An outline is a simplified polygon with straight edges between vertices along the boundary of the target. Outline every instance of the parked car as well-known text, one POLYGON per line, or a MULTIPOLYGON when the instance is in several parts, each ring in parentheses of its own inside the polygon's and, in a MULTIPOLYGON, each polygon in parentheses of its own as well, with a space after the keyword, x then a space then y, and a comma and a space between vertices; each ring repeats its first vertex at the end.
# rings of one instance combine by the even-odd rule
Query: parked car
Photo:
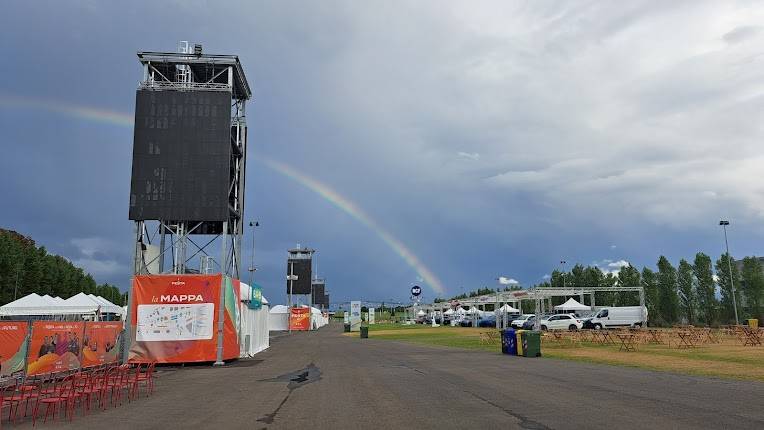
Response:
POLYGON ((627 307, 602 307, 593 318, 586 322, 586 328, 600 329, 614 327, 646 327, 647 323, 648 313, 646 307, 640 306, 631 306, 627 307))
POLYGON ((592 326, 588 325, 589 321, 596 316, 598 312, 596 310, 595 312, 591 312, 579 318, 582 322, 583 324, 583 328, 593 328, 592 326))
POLYGON ((535 315, 533 314, 523 314, 518 318, 514 320, 511 321, 510 326, 517 329, 522 328, 526 321, 527 321, 531 318, 535 317, 535 315))
POLYGON ((572 331, 580 329, 583 327, 583 323, 573 314, 559 314, 550 316, 547 320, 541 320, 541 330, 563 330, 567 329, 572 331))
POLYGON ((480 319, 478 322, 478 327, 496 327, 496 320, 495 316, 488 316, 490 317, 485 317, 480 319))
POLYGON ((521 327, 524 330, 533 330, 535 326, 535 323, 537 318, 538 317, 534 316, 526 320, 521 327))

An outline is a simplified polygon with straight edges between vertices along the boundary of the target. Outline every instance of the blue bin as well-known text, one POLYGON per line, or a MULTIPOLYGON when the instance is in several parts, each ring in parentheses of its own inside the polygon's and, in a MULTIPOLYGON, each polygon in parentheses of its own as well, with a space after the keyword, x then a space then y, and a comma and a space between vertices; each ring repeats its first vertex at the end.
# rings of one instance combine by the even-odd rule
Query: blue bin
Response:
POLYGON ((514 329, 507 329, 502 331, 502 353, 510 355, 517 355, 517 345, 516 334, 514 329))

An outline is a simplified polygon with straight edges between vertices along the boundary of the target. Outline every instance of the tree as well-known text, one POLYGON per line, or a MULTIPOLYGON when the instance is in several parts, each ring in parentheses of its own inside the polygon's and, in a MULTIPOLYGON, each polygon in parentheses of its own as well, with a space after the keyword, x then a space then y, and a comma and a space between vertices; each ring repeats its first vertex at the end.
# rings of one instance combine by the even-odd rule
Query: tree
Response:
POLYGON ((762 272, 762 267, 759 261, 756 257, 747 257, 742 260, 742 280, 740 288, 745 298, 745 302, 752 318, 762 319, 762 314, 761 303, 764 298, 764 272, 762 272))
POLYGON ((117 287, 106 284, 99 287, 91 276, 64 258, 56 255, 49 254, 44 247, 37 247, 32 239, 10 230, 0 229, 0 304, 4 304, 33 292, 42 295, 46 294, 68 298, 80 292, 100 295, 110 300, 114 298, 115 304, 126 303, 117 287))
MULTIPOLYGON (((739 273, 733 258, 732 259, 726 252, 717 260, 715 265, 721 297, 721 317, 723 321, 728 322, 733 321, 735 317, 732 291, 733 283, 736 288, 740 286, 740 280, 739 273), (730 273, 730 266, 733 271, 730 273)), ((739 303, 739 292, 735 291, 735 301, 739 303)))
POLYGON ((693 266, 688 263, 685 259, 681 259, 678 267, 677 278, 677 282, 679 301, 680 307, 682 314, 686 319, 688 324, 693 324, 696 316, 695 315, 696 293, 694 287, 693 270, 693 266))
POLYGON ((648 311, 648 320, 660 323, 658 308, 658 291, 657 276, 651 269, 644 267, 642 271, 641 282, 644 289, 646 306, 648 311))
POLYGON ((671 264, 665 256, 660 256, 657 264, 658 268, 657 280, 658 282, 658 308, 661 318, 668 324, 672 324, 676 322, 678 318, 677 274, 676 270, 671 264))
POLYGON ((596 286, 587 283, 591 281, 589 280, 586 275, 586 270, 583 265, 577 264, 571 269, 570 273, 565 275, 565 283, 567 287, 576 286, 574 287, 596 286))
POLYGON ((695 257, 693 267, 693 272, 695 283, 695 288, 697 303, 697 311, 698 317, 702 318, 706 325, 710 326, 714 324, 716 319, 716 312, 718 304, 715 293, 715 286, 712 269, 712 261, 709 256, 699 251, 695 257))
POLYGON ((570 280, 570 276, 559 270, 556 269, 552 271, 549 283, 551 287, 560 288, 566 283, 570 280), (566 279, 562 278, 565 277, 566 279))
MULTIPOLYGON (((641 276, 639 270, 629 264, 629 265, 622 267, 618 274, 616 284, 618 287, 625 288, 639 287, 641 283, 641 276)), ((621 291, 623 292, 618 292, 615 298, 615 306, 630 306, 639 302, 639 294, 635 291, 621 291)))

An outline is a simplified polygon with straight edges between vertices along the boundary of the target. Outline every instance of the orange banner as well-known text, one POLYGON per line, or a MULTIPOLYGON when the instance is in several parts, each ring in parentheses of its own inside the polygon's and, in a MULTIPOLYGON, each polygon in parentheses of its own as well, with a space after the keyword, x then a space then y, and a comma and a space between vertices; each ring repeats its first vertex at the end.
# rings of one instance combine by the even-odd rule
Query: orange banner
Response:
POLYGON ((289 322, 290 330, 298 330, 296 331, 305 330, 310 330, 310 308, 290 308, 290 317, 289 322))
POLYGON ((224 324, 224 359, 237 358, 239 354, 238 339, 238 306, 232 305, 229 310, 229 302, 237 305, 239 296, 234 290, 231 279, 220 275, 148 275, 134 277, 131 305, 131 341, 128 359, 132 362, 146 362, 155 361, 162 363, 200 362, 217 360, 218 324, 222 301, 220 295, 221 283, 225 281, 224 324))
POLYGON ((32 375, 78 369, 80 365, 80 351, 83 339, 84 322, 76 322, 34 321, 32 328, 32 334, 27 361, 27 374, 32 375))
POLYGON ((0 376, 5 377, 24 370, 25 365, 26 347, 26 341, 28 333, 28 322, 21 322, 5 321, 0 323, 0 376))
POLYGON ((118 360, 120 338, 123 328, 123 322, 86 322, 85 325, 82 346, 82 367, 88 367, 117 362, 118 360))

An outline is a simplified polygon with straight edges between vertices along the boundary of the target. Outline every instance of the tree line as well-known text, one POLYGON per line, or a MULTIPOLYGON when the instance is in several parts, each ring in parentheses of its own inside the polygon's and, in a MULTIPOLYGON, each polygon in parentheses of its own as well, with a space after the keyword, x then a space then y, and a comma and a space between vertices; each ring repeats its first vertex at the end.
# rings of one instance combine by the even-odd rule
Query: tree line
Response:
POLYGON ((61 256, 48 253, 44 247, 37 247, 33 240, 14 231, 0 229, 0 305, 8 303, 31 293, 42 295, 58 296, 65 299, 82 292, 101 296, 118 305, 126 305, 126 295, 121 292, 118 287, 107 283, 97 284, 93 277, 61 256))
MULTIPOLYGON (((732 289, 733 283, 740 322, 748 318, 764 319, 764 272, 760 260, 755 257, 745 257, 739 263, 725 253, 714 262, 710 256, 699 251, 691 262, 681 258, 676 268, 665 256, 660 256, 655 268, 643 267, 641 271, 629 264, 621 268, 618 273, 604 272, 597 266, 584 266, 578 263, 569 271, 554 270, 549 279, 530 288, 566 287, 571 288, 600 287, 643 287, 650 325, 667 326, 682 324, 715 326, 735 323, 732 289)), ((594 301, 596 306, 633 306, 639 304, 639 293, 635 291, 596 292, 594 301)), ((446 300, 456 300, 495 293, 496 289, 481 288, 455 296, 446 300)), ((523 312, 534 312, 536 306, 530 301, 522 301, 523 312)), ((552 299, 552 306, 562 304, 566 297, 556 297, 552 299)), ((592 306, 590 297, 585 295, 584 304, 592 306)), ((509 286, 504 291, 519 290, 520 286, 509 286)), ((433 302, 443 302, 447 299, 437 298, 433 302)))
MULTIPOLYGON (((630 265, 623 266, 618 273, 604 273, 599 267, 576 264, 569 272, 555 270, 548 281, 533 287, 630 287, 643 286, 645 294, 645 302, 651 324, 666 326, 677 324, 707 325, 711 326, 734 323, 735 319, 732 291, 734 286, 739 319, 754 318, 762 319, 764 315, 762 307, 764 300, 764 272, 758 257, 746 257, 739 263, 724 252, 715 262, 707 255, 699 251, 691 262, 681 258, 676 268, 665 256, 660 256, 656 265, 657 271, 645 266, 641 271, 630 265)), ((639 304, 638 292, 621 291, 598 293, 595 297, 595 305, 627 306, 639 304)), ((556 298, 561 302, 565 298, 556 298)))

